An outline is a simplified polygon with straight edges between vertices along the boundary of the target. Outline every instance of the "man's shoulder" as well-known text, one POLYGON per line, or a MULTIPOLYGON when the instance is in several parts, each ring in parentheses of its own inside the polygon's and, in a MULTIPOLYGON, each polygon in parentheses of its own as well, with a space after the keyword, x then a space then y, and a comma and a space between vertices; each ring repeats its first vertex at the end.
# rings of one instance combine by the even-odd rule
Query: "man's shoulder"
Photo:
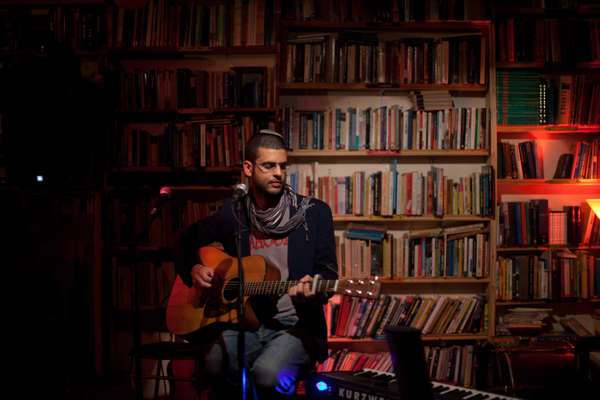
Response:
MULTIPOLYGON (((312 206, 307 210, 311 211, 310 210, 314 209, 314 211, 317 211, 325 209, 331 210, 328 204, 321 200, 314 197, 310 197, 309 200, 309 204, 312 206)), ((298 204, 300 204, 303 199, 307 197, 302 195, 297 194, 298 200, 298 204)))
POLYGON ((229 197, 224 199, 221 205, 214 215, 216 215, 226 219, 233 219, 233 215, 234 209, 233 202, 232 198, 229 197))

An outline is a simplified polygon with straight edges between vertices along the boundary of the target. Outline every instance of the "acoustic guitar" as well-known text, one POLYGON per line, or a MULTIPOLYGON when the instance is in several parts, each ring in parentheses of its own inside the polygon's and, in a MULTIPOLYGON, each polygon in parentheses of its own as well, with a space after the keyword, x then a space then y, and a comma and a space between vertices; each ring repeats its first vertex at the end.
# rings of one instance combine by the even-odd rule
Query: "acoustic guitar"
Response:
MULTIPOLYGON (((206 331, 219 330, 225 325, 238 323, 237 299, 239 294, 238 260, 215 247, 201 247, 198 252, 201 263, 214 271, 210 288, 187 287, 179 277, 176 278, 169 297, 166 319, 168 329, 173 333, 179 335, 202 334, 206 331)), ((242 263, 244 270, 244 291, 245 317, 243 322, 246 329, 253 330, 258 328, 259 322, 248 301, 250 296, 261 295, 281 296, 299 281, 281 281, 278 269, 266 262, 265 258, 256 255, 244 257, 242 263)), ((311 290, 315 293, 333 294, 338 293, 367 297, 378 297, 380 288, 380 282, 372 279, 353 279, 323 280, 318 275, 313 278, 311 290)))

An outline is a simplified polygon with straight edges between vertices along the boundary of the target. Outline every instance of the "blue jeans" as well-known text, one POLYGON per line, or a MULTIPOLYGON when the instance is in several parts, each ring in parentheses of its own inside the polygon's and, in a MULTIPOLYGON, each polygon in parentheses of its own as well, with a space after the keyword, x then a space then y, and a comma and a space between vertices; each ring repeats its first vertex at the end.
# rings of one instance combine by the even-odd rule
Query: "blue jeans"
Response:
MULTIPOLYGON (((251 381, 259 393, 279 393, 286 396, 294 395, 299 373, 308 366, 310 359, 300 339, 288 333, 285 328, 275 329, 261 325, 257 331, 246 331, 245 336, 246 360, 251 381)), ((238 332, 234 330, 227 330, 222 333, 222 339, 213 345, 205 357, 205 368, 207 373, 214 376, 224 376, 229 385, 239 385, 239 375, 237 349, 238 332)))

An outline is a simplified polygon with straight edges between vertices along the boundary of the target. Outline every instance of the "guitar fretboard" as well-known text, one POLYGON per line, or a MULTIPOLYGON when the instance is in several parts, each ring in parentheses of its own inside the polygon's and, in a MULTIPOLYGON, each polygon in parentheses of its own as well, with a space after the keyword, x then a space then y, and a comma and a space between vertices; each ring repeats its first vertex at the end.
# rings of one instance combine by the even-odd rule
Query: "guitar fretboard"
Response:
MULTIPOLYGON (((256 295, 284 295, 292 287, 298 284, 300 281, 262 281, 258 282, 246 282, 244 286, 244 294, 249 296, 256 295)), ((316 293, 322 293, 335 292, 338 280, 318 280, 316 284, 316 293)), ((229 287, 233 286, 238 287, 237 283, 229 283, 229 287)))

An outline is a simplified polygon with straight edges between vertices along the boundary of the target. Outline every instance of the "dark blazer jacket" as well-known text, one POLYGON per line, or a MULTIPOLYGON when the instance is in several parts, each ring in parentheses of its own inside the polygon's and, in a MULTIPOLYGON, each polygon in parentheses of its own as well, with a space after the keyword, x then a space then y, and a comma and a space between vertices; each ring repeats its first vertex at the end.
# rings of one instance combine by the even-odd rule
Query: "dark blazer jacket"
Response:
MULTIPOLYGON (((332 213, 328 205, 317 199, 311 199, 312 206, 306 210, 307 232, 302 225, 288 235, 288 264, 290 280, 297 280, 306 275, 320 274, 324 279, 337 279, 337 267, 332 213)), ((237 228, 232 201, 229 198, 218 212, 187 227, 178 234, 173 250, 173 255, 177 273, 188 286, 192 286, 191 268, 198 263, 197 248, 216 242, 222 243, 226 252, 234 257, 237 253, 235 244, 237 228)), ((303 304, 295 304, 299 321, 290 331, 302 340, 307 351, 313 360, 323 361, 327 356, 327 334, 322 302, 308 302, 303 304)), ((248 229, 242 229, 242 256, 250 255, 249 234, 248 229)), ((247 216, 243 215, 242 221, 245 227, 249 226, 247 216)), ((291 206, 290 217, 296 210, 291 206)), ((303 197, 298 195, 298 205, 303 197)))

